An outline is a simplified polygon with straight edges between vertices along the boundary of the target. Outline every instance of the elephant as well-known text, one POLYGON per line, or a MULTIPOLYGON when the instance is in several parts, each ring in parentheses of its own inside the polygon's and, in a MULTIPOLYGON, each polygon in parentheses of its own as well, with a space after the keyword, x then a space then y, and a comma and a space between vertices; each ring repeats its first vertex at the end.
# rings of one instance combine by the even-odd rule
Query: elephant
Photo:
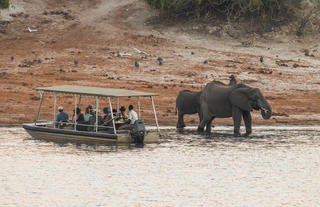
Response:
POLYGON ((197 92, 192 91, 188 90, 183 90, 181 91, 180 91, 176 99, 176 109, 178 113, 178 120, 176 128, 184 128, 185 126, 184 119, 183 121, 184 114, 193 114, 198 113, 199 117, 200 121, 201 120, 200 107, 200 99, 201 91, 197 92))
MULTIPOLYGON (((257 88, 252 88, 242 83, 236 84, 232 86, 219 84, 213 81, 207 84, 203 90, 200 96, 200 109, 202 112, 202 119, 198 127, 198 132, 204 132, 204 126, 215 118, 225 118, 232 117, 234 124, 234 136, 240 136, 240 128, 242 117, 243 117, 246 129, 246 133, 245 136, 249 136, 252 132, 252 123, 251 116, 250 112, 254 110, 260 110, 261 114, 264 119, 269 119, 272 114, 272 110, 270 104, 266 100, 261 91, 257 88)), ((211 132, 211 128, 207 128, 205 132, 209 133, 211 132)))
MULTIPOLYGON (((202 92, 203 91, 196 92, 188 90, 183 90, 181 91, 180 91, 176 99, 176 109, 178 113, 178 120, 176 128, 180 129, 185 127, 184 118, 183 120, 184 114, 193 114, 198 113, 200 122, 201 122, 202 118, 202 114, 200 108, 200 96, 202 92)), ((230 75, 229 78, 230 81, 228 85, 235 85, 237 82, 234 76, 235 75, 230 75)), ((211 131, 212 121, 212 120, 206 123, 207 131, 209 127, 211 131)), ((213 81, 217 84, 227 86, 227 85, 219 81, 213 81)))

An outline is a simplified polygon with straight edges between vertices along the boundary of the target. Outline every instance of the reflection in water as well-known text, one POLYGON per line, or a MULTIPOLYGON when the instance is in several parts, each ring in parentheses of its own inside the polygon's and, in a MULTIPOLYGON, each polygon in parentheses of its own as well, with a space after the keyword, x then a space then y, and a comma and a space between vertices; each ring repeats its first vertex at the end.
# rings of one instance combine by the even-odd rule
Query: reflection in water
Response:
POLYGON ((306 129, 295 128, 281 129, 274 128, 268 129, 254 129, 254 135, 248 138, 232 138, 232 128, 217 130, 210 136, 198 135, 192 128, 178 133, 172 130, 164 132, 160 144, 149 144, 142 148, 125 145, 98 146, 67 144, 60 144, 30 139, 29 135, 22 129, 14 129, 2 128, 0 132, 0 206, 180 206, 311 206, 320 206, 320 128, 306 129))

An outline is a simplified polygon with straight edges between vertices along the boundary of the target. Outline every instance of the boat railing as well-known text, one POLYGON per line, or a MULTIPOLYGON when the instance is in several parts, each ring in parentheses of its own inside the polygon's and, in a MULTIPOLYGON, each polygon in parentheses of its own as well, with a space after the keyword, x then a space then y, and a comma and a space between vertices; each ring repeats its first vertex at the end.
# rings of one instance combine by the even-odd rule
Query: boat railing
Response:
POLYGON ((95 125, 95 123, 91 124, 83 123, 76 122, 78 123, 66 122, 60 122, 44 120, 38 120, 34 123, 36 126, 40 126, 44 127, 61 129, 68 130, 80 131, 99 132, 103 132, 114 133, 114 129, 113 126, 101 125, 95 125), (98 130, 97 128, 98 126, 98 130))
POLYGON ((39 126, 48 125, 50 123, 52 123, 52 121, 44 120, 37 120, 33 123, 37 126, 39 126))

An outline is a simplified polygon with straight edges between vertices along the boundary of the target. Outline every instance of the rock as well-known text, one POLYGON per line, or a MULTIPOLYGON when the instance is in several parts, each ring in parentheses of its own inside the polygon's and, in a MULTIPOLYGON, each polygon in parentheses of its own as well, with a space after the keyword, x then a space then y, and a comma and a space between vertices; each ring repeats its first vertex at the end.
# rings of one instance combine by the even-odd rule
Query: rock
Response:
POLYGON ((276 60, 276 64, 280 66, 287 67, 288 67, 288 64, 283 60, 276 60))
POLYGON ((248 40, 247 41, 243 41, 241 42, 242 46, 247 47, 251 46, 253 44, 252 41, 248 40))
POLYGON ((209 34, 215 34, 219 33, 222 29, 221 27, 217 26, 207 26, 206 28, 209 34))
POLYGON ((264 68, 261 69, 260 68, 258 72, 262 74, 271 74, 274 72, 272 70, 264 68))
POLYGON ((74 60, 74 64, 77 65, 78 64, 78 60, 74 60))
POLYGON ((208 64, 208 60, 204 60, 203 64, 208 64))

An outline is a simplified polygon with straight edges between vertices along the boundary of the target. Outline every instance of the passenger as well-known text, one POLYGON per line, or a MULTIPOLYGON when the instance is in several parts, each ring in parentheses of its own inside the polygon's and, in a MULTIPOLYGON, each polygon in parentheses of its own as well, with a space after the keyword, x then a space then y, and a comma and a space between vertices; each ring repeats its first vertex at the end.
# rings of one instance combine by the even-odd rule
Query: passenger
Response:
POLYGON ((88 107, 86 107, 84 118, 85 119, 83 120, 88 122, 90 117, 92 116, 92 107, 90 104, 88 107), (91 108, 89 107, 91 106, 91 108))
POLYGON ((113 118, 115 121, 118 120, 118 116, 117 109, 112 109, 112 112, 113 118))
POLYGON ((73 114, 72 122, 74 123, 76 121, 77 122, 82 121, 83 123, 84 119, 84 116, 81 112, 80 108, 78 106, 75 111, 76 113, 73 114))
MULTIPOLYGON (((89 131, 93 131, 95 130, 96 118, 96 114, 94 111, 93 114, 89 119, 89 125, 91 125, 88 129, 89 131)), ((102 125, 104 122, 103 118, 99 115, 98 116, 98 125, 102 125)))
POLYGON ((128 109, 129 107, 128 120, 127 119, 126 124, 119 127, 119 129, 131 129, 133 124, 134 124, 137 119, 138 121, 138 116, 136 112, 133 109, 133 105, 129 105, 128 109))
POLYGON ((125 114, 125 112, 126 108, 123 106, 121 106, 120 109, 120 113, 118 115, 118 119, 119 121, 124 123, 127 122, 128 118, 125 114))
POLYGON ((104 122, 103 124, 107 126, 110 125, 111 125, 112 121, 112 117, 110 112, 110 108, 109 107, 105 107, 104 109, 103 107, 103 111, 105 115, 104 114, 103 122, 104 122))
POLYGON ((69 116, 68 118, 68 114, 63 111, 63 107, 61 106, 59 106, 58 109, 59 113, 56 118, 56 122, 68 122, 69 116))
POLYGON ((135 121, 138 120, 138 116, 137 114, 133 109, 133 105, 129 105, 128 122, 129 120, 131 125, 134 124, 135 121))

